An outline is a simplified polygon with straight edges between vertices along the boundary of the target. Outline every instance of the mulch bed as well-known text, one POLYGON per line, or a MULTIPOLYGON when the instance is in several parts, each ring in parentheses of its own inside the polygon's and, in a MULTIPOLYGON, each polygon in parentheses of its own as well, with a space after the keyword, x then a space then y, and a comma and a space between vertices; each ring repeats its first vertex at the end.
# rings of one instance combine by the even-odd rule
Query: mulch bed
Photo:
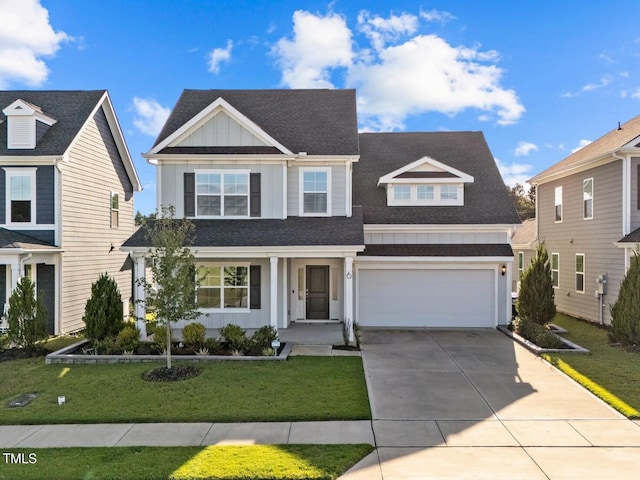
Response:
POLYGON ((10 348, 0 351, 0 363, 3 362, 21 359, 41 357, 52 352, 40 346, 37 346, 32 349, 14 348, 10 348))
POLYGON ((172 368, 162 367, 155 368, 147 372, 142 375, 143 380, 147 381, 164 382, 172 382, 186 380, 197 376, 202 372, 199 368, 192 366, 187 366, 181 365, 179 366, 172 366, 172 368))

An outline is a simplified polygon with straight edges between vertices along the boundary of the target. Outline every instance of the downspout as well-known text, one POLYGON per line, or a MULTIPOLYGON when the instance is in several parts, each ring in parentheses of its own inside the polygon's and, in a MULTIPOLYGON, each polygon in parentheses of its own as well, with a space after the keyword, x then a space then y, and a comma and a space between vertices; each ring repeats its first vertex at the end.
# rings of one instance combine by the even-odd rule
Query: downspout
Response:
POLYGON ((629 155, 621 156, 614 151, 611 156, 622 161, 622 172, 623 176, 622 181, 622 236, 624 237, 630 233, 630 204, 631 206, 630 189, 631 164, 629 155))

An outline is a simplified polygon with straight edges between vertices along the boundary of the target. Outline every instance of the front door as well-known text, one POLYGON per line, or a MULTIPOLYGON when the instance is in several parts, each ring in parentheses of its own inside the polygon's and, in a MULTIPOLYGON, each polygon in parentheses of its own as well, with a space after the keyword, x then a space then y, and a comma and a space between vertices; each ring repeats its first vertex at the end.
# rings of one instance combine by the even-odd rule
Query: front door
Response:
POLYGON ((306 268, 306 318, 310 320, 329 320, 329 266, 308 265, 306 268))

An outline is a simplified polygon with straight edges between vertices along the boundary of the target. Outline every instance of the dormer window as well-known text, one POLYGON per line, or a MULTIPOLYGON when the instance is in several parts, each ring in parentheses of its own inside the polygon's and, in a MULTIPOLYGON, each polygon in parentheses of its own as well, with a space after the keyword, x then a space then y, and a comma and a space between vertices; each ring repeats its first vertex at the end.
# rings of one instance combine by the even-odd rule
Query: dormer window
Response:
POLYGON ((40 108, 23 100, 18 99, 2 111, 7 118, 7 149, 32 149, 36 148, 37 141, 45 134, 49 127, 56 123, 56 120, 44 114, 40 108))
POLYGON ((378 185, 387 185, 387 206, 464 206, 464 185, 474 181, 473 177, 460 171, 428 157, 419 160, 386 175, 379 179, 378 185))

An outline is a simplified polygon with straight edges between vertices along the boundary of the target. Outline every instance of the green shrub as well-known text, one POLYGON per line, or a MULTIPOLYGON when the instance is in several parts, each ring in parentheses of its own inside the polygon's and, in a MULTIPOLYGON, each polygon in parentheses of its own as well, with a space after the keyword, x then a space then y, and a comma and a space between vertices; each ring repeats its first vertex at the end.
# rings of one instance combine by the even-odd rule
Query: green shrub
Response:
POLYGON ((536 255, 531 261, 529 266, 522 276, 520 290, 518 295, 517 308, 519 317, 536 323, 540 325, 545 325, 554 319, 556 312, 552 275, 547 251, 543 244, 540 244, 537 249, 536 255))
POLYGON ((6 349, 10 345, 11 341, 10 337, 9 337, 8 333, 2 333, 4 334, 0 334, 0 352, 6 349))
MULTIPOLYGON (((167 349, 167 327, 163 325, 157 325, 153 337, 154 342, 158 347, 159 349, 163 351, 167 349)), ((171 333, 171 341, 173 341, 173 336, 171 333)))
POLYGON ((544 326, 527 319, 517 319, 514 323, 514 329, 518 334, 536 345, 542 348, 558 349, 564 347, 563 341, 550 331, 544 326))
POLYGON ((610 307, 611 319, 611 333, 614 339, 619 342, 626 348, 637 348, 640 344, 640 250, 636 250, 635 255, 632 260, 630 267, 621 283, 617 301, 610 307))
POLYGON ((215 338, 209 338, 205 340, 203 347, 209 351, 209 355, 218 355, 223 353, 223 347, 222 343, 219 339, 215 338))
POLYGON ((229 350, 245 351, 247 347, 248 340, 246 336, 246 331, 239 326, 234 324, 228 324, 218 330, 220 334, 228 345, 229 350))
POLYGON ((132 323, 127 323, 123 328, 118 334, 116 338, 116 345, 119 350, 124 351, 134 351, 138 348, 140 341, 139 342, 140 333, 139 329, 132 323))
POLYGON ((251 338, 255 346, 254 348, 259 352, 258 355, 261 354, 262 350, 266 348, 271 348, 271 344, 277 337, 277 330, 273 326, 269 325, 270 326, 264 326, 260 328, 253 334, 251 338))
POLYGON ((9 325, 8 334, 11 341, 15 342, 16 345, 28 349, 33 349, 38 341, 48 338, 47 325, 47 311, 42 301, 44 294, 42 291, 36 300, 34 283, 27 277, 22 277, 19 281, 15 289, 9 299, 9 308, 7 314, 7 320, 9 325))
POLYGON ((102 339, 93 341, 93 346, 96 354, 107 355, 113 355, 118 353, 118 348, 115 336, 109 336, 102 339))
POLYGON ((185 326, 182 330, 183 340, 184 344, 190 347, 197 349, 203 347, 205 343, 206 333, 206 328, 203 324, 199 323, 190 323, 185 326))
POLYGON ((105 273, 101 275, 97 281, 92 284, 91 291, 91 296, 86 303, 83 319, 86 326, 86 336, 91 340, 101 340, 107 337, 115 337, 123 326, 123 306, 121 296, 116 282, 105 273))

